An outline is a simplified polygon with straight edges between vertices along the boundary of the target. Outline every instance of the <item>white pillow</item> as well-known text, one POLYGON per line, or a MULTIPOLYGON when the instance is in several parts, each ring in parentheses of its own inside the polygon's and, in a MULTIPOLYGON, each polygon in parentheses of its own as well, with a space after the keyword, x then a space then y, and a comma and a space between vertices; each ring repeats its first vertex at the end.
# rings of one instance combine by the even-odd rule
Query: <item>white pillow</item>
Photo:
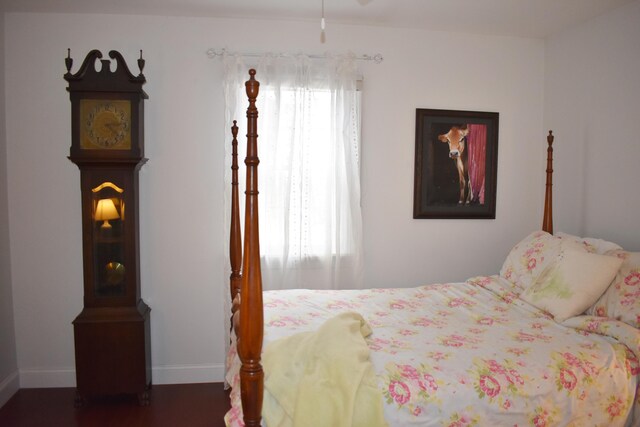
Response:
POLYGON ((556 321, 561 322, 568 318, 581 314, 595 302, 606 290, 614 278, 622 262, 620 258, 567 249, 559 256, 556 262, 548 266, 543 273, 539 275, 535 282, 520 295, 522 299, 539 308, 550 313, 556 321))

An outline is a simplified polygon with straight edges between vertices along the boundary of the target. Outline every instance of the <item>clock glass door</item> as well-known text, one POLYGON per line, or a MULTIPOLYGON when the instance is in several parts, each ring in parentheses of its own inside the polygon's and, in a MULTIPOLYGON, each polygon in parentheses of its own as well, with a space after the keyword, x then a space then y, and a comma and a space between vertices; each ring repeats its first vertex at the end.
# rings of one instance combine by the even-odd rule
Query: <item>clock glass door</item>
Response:
POLYGON ((95 288, 95 294, 100 297, 121 296, 125 294, 126 285, 125 281, 124 248, 123 234, 125 223, 125 213, 124 190, 111 182, 105 182, 92 189, 94 258, 95 288))

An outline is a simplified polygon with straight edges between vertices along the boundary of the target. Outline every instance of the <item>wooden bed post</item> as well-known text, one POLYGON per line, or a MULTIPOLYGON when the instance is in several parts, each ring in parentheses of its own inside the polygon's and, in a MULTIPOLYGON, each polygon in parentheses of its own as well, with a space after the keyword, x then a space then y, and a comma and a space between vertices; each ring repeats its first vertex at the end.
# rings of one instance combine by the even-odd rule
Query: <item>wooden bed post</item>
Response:
POLYGON ((230 262, 231 266, 230 287, 231 301, 234 302, 232 310, 232 317, 238 307, 235 303, 236 297, 240 293, 241 279, 240 268, 241 270, 242 246, 240 224, 238 178, 238 156, 237 147, 238 143, 237 138, 238 128, 234 119, 231 129, 233 138, 232 145, 232 202, 230 234, 230 262))
POLYGON ((554 137, 550 129, 547 139, 548 144, 547 153, 546 183, 545 197, 543 221, 542 229, 548 233, 553 234, 552 198, 552 185, 553 163, 553 149, 552 145, 554 140, 554 137))
POLYGON ((257 122, 258 112, 255 103, 259 90, 259 82, 255 80, 255 69, 249 70, 250 78, 245 84, 249 105, 247 112, 247 155, 245 160, 246 170, 245 232, 241 294, 241 300, 238 343, 238 353, 242 363, 240 371, 241 389, 241 396, 245 426, 259 426, 261 422, 264 374, 260 364, 263 338, 263 309, 258 220, 258 181, 257 122))

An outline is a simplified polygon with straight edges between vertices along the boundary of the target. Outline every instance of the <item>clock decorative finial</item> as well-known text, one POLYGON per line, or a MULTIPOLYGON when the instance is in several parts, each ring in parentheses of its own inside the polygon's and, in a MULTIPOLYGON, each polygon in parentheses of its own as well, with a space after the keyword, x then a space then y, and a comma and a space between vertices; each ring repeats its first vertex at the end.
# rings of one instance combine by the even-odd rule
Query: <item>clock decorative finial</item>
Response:
POLYGON ((140 50, 140 57, 137 61, 140 72, 140 76, 142 75, 143 69, 145 65, 145 61, 143 58, 142 54, 142 50, 140 50))
POLYGON ((70 48, 68 48, 68 54, 66 58, 65 59, 65 63, 67 71, 67 74, 70 74, 71 68, 72 68, 73 60, 70 55, 70 48))

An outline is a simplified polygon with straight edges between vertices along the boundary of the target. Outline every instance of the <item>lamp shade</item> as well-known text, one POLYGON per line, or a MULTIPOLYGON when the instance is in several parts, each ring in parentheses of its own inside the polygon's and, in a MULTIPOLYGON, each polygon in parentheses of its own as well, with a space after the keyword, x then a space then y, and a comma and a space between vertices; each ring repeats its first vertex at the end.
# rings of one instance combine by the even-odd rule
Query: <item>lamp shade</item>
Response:
POLYGON ((119 218, 119 215, 117 211, 114 203, 112 199, 100 199, 96 207, 95 216, 95 221, 104 221, 101 227, 104 228, 110 228, 111 226, 108 221, 119 218))

